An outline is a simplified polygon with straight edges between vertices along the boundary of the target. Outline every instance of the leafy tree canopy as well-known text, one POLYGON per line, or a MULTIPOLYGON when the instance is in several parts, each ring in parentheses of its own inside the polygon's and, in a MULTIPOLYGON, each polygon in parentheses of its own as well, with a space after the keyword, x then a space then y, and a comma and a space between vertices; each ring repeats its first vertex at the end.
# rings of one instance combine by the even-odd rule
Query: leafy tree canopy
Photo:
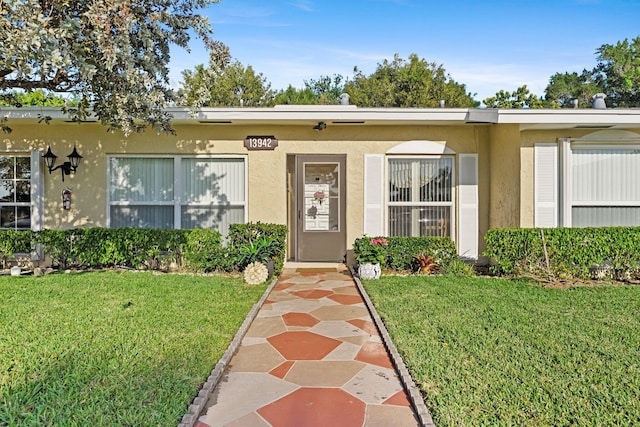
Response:
POLYGON ((613 45, 603 44, 597 51, 597 58, 599 62, 592 72, 593 78, 602 82, 603 93, 607 96, 606 101, 610 106, 627 108, 640 107, 640 35, 630 41, 625 39, 613 45))
POLYGON ((286 89, 278 91, 275 96, 274 103, 277 105, 315 105, 319 104, 318 96, 309 87, 299 88, 295 88, 290 84, 286 89))
POLYGON ((356 67, 354 71, 354 79, 345 84, 344 91, 349 94, 351 103, 364 107, 438 107, 443 99, 447 107, 473 107, 478 105, 471 93, 467 93, 466 86, 453 81, 443 67, 420 58, 415 54, 411 54, 406 61, 397 54, 392 61, 384 60, 371 75, 366 75, 356 67))
POLYGON ((591 70, 583 70, 582 74, 574 73, 557 73, 552 76, 545 92, 545 98, 549 100, 555 100, 563 107, 573 107, 573 100, 577 98, 579 107, 590 107, 595 94, 602 93, 606 94, 605 102, 610 107, 619 107, 623 108, 640 107, 640 36, 630 41, 626 39, 613 44, 605 44, 596 50, 598 64, 591 70))
POLYGON ((11 90, 19 89, 24 91, 43 89, 56 93, 69 92, 75 94, 79 100, 77 107, 68 111, 77 119, 93 113, 111 130, 120 129, 126 134, 151 126, 159 131, 172 132, 170 117, 164 108, 176 100, 176 94, 169 88, 168 67, 171 45, 187 49, 192 35, 202 39, 209 48, 217 44, 210 39, 212 31, 207 18, 196 13, 219 0, 15 0, 0 2, 0 94, 9 99, 11 90))
POLYGON ((578 108, 589 108, 592 104, 594 94, 603 92, 602 83, 599 78, 585 69, 581 74, 575 72, 571 73, 557 73, 551 76, 549 83, 545 90, 545 99, 556 102, 562 108, 575 108, 574 100, 578 100, 578 108))
POLYGON ((487 108, 519 109, 522 108, 557 108, 558 104, 555 102, 550 102, 538 97, 534 94, 530 92, 526 85, 524 85, 511 92, 500 90, 495 96, 484 99, 483 102, 487 108))
POLYGON ((275 96, 275 104, 306 105, 331 104, 338 104, 340 96, 344 93, 344 84, 347 80, 343 75, 336 74, 332 76, 323 75, 316 79, 304 80, 304 88, 298 89, 290 85, 284 90, 279 91, 275 96))
POLYGON ((77 101, 73 99, 69 100, 51 93, 46 92, 39 88, 38 90, 26 92, 13 91, 4 93, 0 100, 0 106, 18 106, 16 107, 28 106, 63 107, 67 105, 73 105, 77 104, 77 101))
POLYGON ((229 107, 233 106, 262 107, 274 105, 274 95, 265 77, 260 73, 256 73, 251 66, 244 67, 239 61, 232 61, 227 51, 217 56, 217 60, 210 63, 206 69, 203 64, 196 66, 194 70, 183 70, 183 88, 181 92, 183 96, 183 102, 187 105, 195 107, 208 106, 220 107, 224 106, 229 107))

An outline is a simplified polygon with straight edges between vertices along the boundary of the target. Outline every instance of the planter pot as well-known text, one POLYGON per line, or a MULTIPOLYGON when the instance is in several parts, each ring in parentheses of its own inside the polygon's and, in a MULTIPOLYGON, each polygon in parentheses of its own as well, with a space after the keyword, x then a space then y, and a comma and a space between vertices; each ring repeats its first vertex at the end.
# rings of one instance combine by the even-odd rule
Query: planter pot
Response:
POLYGON ((265 264, 267 268, 268 272, 268 277, 270 278, 273 276, 275 268, 274 262, 275 261, 271 260, 266 263, 265 264))
POLYGON ((359 264, 358 269, 358 276, 362 279, 379 279, 381 274, 381 269, 380 264, 362 263, 364 264, 359 264))

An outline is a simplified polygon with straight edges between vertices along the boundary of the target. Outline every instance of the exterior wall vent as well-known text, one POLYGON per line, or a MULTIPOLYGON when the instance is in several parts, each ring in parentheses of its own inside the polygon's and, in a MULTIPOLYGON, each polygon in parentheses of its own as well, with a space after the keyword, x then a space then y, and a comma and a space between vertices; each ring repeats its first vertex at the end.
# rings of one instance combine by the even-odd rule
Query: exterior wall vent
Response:
POLYGON ((593 96, 593 101, 592 108, 597 109, 607 109, 605 101, 606 95, 603 93, 598 93, 593 96))

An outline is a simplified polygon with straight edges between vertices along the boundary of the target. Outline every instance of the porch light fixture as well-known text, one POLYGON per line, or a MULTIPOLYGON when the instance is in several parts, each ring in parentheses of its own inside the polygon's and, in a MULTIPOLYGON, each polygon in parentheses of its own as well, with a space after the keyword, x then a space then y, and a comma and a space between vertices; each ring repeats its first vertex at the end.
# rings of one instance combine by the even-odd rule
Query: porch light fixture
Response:
POLYGON ((61 165, 55 166, 57 156, 52 153, 50 146, 48 148, 47 152, 43 156, 46 165, 50 174, 57 169, 61 169, 62 173, 62 180, 64 183, 64 176, 73 173, 74 175, 76 171, 82 158, 77 151, 75 144, 72 153, 67 156, 70 161, 63 162, 61 165))
POLYGON ((326 127, 327 126, 325 122, 321 121, 322 122, 318 122, 318 124, 312 128, 316 131, 321 131, 325 129, 326 127))

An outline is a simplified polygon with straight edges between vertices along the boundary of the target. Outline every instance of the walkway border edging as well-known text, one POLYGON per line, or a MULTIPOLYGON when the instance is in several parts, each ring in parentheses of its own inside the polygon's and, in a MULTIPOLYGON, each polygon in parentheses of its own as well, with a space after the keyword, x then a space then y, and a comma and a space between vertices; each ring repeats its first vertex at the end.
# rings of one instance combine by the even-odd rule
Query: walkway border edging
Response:
POLYGON ((197 396, 192 401, 188 408, 188 412, 183 417, 177 427, 193 427, 197 422, 201 413, 205 407, 210 396, 221 379, 223 374, 231 359, 236 352, 248 330, 257 315, 259 310, 262 306, 275 286, 280 276, 273 278, 272 282, 265 291, 260 300, 254 305, 245 318, 243 323, 225 352, 218 363, 214 367, 207 380, 199 391, 197 396))
POLYGON ((425 404, 423 399, 393 342, 382 320, 378 314, 373 304, 356 274, 353 268, 349 267, 353 279, 378 330, 384 344, 400 377, 401 382, 404 386, 410 401, 419 419, 419 421, 423 427, 435 427, 433 420, 425 404))

